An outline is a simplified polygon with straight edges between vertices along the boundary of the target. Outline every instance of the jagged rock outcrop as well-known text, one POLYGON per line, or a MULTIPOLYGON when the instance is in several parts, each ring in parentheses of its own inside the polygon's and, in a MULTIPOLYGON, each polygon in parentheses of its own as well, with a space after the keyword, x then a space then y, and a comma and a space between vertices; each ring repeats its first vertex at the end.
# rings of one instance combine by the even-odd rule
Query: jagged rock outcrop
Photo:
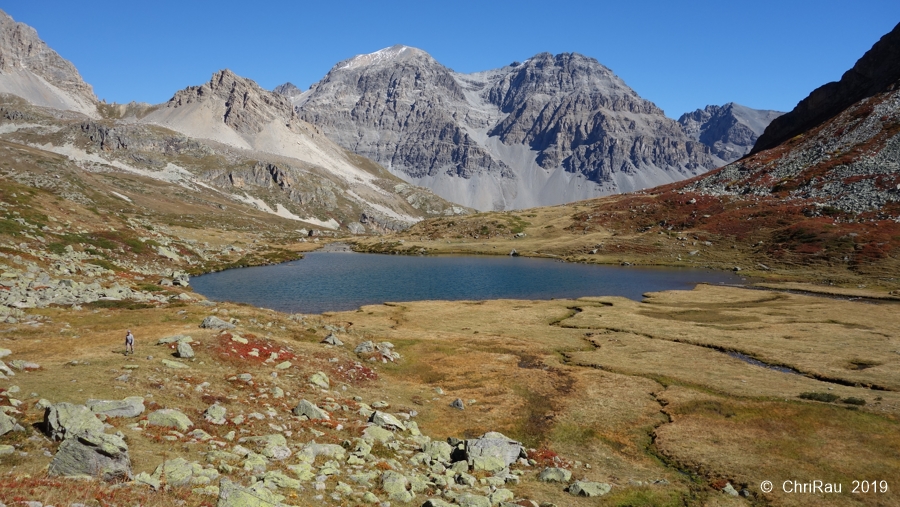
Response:
POLYGON ((772 121, 784 113, 771 110, 756 110, 731 102, 722 106, 710 105, 682 115, 678 120, 687 135, 710 148, 711 152, 725 163, 733 161, 749 153, 758 138, 772 121))
POLYGON ((37 32, 30 26, 16 22, 4 12, 0 10, 0 93, 9 93, 21 97, 35 105, 79 112, 91 116, 97 116, 97 99, 90 85, 84 82, 72 63, 64 59, 39 38, 37 32))
POLYGON ((881 38, 851 69, 844 73, 840 81, 828 83, 816 89, 790 112, 773 121, 758 140, 751 153, 756 153, 776 146, 787 140, 811 129, 840 113, 859 101, 894 88, 900 77, 900 23, 893 30, 881 38))
POLYGON ((378 161, 396 175, 429 188, 447 199, 480 209, 506 209, 560 203, 685 179, 717 166, 705 147, 685 135, 677 123, 665 117, 660 109, 640 97, 598 61, 578 54, 539 54, 525 62, 474 74, 458 74, 440 64, 424 51, 406 46, 396 46, 340 62, 307 92, 293 97, 300 115, 345 148, 378 161))
POLYGON ((766 130, 767 140, 760 137, 751 155, 691 183, 685 189, 716 195, 734 195, 777 196, 786 202, 795 199, 808 199, 818 207, 807 212, 812 216, 820 216, 823 212, 874 213, 880 219, 897 219, 900 214, 900 85, 900 24, 893 31, 884 37, 847 73, 840 83, 832 83, 816 90, 792 111, 777 119, 766 130), (866 96, 835 113, 830 111, 860 93, 866 96), (780 138, 783 132, 791 133, 785 141, 767 150, 761 148, 780 138), (824 123, 815 123, 814 118, 832 114, 824 123), (797 131, 802 125, 813 125, 805 130, 797 131), (894 75, 894 81, 888 83, 889 75, 894 75))

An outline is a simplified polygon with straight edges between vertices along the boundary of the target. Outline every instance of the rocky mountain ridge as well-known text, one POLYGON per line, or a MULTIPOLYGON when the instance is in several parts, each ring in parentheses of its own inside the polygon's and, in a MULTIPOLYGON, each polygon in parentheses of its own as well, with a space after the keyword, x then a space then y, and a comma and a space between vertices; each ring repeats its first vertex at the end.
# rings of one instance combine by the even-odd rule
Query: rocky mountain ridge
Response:
POLYGON ((732 102, 721 106, 711 105, 682 115, 678 120, 687 135, 711 148, 712 154, 726 163, 734 161, 750 152, 759 137, 773 120, 785 113, 769 110, 756 110, 732 102))
POLYGON ((862 100, 895 88, 900 76, 900 23, 892 31, 885 35, 846 72, 838 82, 827 83, 813 91, 792 110, 775 121, 769 126, 753 148, 752 153, 756 153, 776 146, 821 124, 862 100))
POLYGON ((481 209, 507 209, 565 202, 680 180, 712 169, 717 164, 703 145, 687 137, 677 123, 665 117, 660 109, 640 97, 598 61, 578 54, 542 55, 498 69, 470 74, 455 73, 419 49, 396 45, 368 55, 360 55, 339 63, 307 92, 293 98, 299 114, 345 148, 378 161, 395 174, 428 187, 445 198, 481 209))
POLYGON ((91 116, 97 116, 97 99, 93 92, 92 87, 83 81, 76 68, 44 43, 33 28, 25 24, 16 22, 4 12, 0 10, 0 93, 7 93, 24 97, 34 104, 64 110, 76 111, 91 116))
MULTIPOLYGON (((216 72, 207 83, 177 91, 166 104, 97 104, 89 86, 83 82, 72 64, 47 47, 32 29, 2 14, 0 21, 0 91, 10 92, 0 97, 2 139, 63 155, 87 171, 123 172, 177 185, 198 195, 216 192, 238 204, 301 223, 299 229, 321 228, 354 233, 380 233, 404 228, 426 216, 467 212, 464 208, 447 203, 427 190, 405 183, 370 161, 342 149, 297 116, 288 98, 261 88, 254 82, 226 70, 216 72)), ((130 195, 125 188, 119 194, 130 195)))

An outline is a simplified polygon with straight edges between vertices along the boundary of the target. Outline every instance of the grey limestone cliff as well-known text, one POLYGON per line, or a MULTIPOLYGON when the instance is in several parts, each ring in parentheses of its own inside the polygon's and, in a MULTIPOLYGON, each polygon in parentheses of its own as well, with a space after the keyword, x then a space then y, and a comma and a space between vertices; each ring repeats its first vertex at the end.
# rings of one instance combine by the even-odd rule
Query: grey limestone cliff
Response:
POLYGON ((35 105, 80 112, 92 116, 97 116, 97 100, 90 85, 84 82, 72 63, 64 59, 39 38, 37 32, 30 26, 16 22, 4 12, 0 10, 0 93, 7 93, 21 97, 35 105))
POLYGON ((301 95, 292 97, 301 118, 321 128, 331 139, 348 149, 378 161, 399 177, 430 188, 446 199, 480 209, 506 209, 555 204, 677 181, 704 172, 716 166, 706 147, 685 135, 680 126, 649 101, 642 99, 611 71, 593 59, 577 54, 539 54, 524 62, 484 72, 461 74, 446 68, 422 50, 404 46, 395 46, 338 63, 323 79, 301 95))
POLYGON ((684 114, 678 120, 686 134, 710 148, 712 154, 726 163, 733 161, 749 153, 757 139, 774 119, 785 113, 777 111, 752 109, 732 102, 721 106, 713 105, 684 114))

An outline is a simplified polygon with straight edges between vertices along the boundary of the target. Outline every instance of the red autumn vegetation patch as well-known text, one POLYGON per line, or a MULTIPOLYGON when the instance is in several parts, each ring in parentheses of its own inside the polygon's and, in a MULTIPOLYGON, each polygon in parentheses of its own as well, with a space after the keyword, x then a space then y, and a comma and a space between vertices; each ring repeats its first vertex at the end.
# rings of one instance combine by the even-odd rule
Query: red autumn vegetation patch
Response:
POLYGON ((240 335, 247 343, 232 340, 233 335, 229 333, 224 333, 218 336, 218 342, 214 349, 214 353, 222 360, 243 365, 250 363, 260 364, 271 358, 273 353, 277 354, 276 361, 280 362, 294 360, 298 357, 290 350, 274 342, 258 338, 252 334, 240 335))
POLYGON ((379 379, 376 371, 360 363, 345 359, 333 363, 329 362, 328 375, 332 380, 349 384, 355 386, 379 379))
POLYGON ((562 458, 554 451, 546 447, 542 447, 535 450, 530 450, 526 453, 528 459, 535 460, 538 466, 564 468, 568 469, 572 467, 572 463, 562 458))

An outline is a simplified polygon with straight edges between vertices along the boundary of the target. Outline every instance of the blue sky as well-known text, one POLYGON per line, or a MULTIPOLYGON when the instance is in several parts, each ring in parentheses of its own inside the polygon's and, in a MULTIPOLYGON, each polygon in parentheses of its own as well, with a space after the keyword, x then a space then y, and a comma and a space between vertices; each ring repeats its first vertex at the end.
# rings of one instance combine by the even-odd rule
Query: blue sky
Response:
POLYGON ((33 26, 51 47, 75 64, 99 97, 114 102, 163 102, 184 86, 203 84, 215 71, 227 67, 269 89, 289 80, 304 90, 323 76, 337 61, 399 43, 421 48, 454 71, 469 72, 494 68, 544 52, 577 52, 596 58, 645 98, 657 103, 671 117, 710 104, 734 101, 750 107, 787 111, 816 87, 839 78, 871 45, 900 22, 900 2, 895 0, 819 1, 677 1, 621 0, 617 2, 591 1, 370 1, 211 1, 189 0, 119 1, 95 0, 91 2, 0 0, 0 7, 15 19, 33 26))

